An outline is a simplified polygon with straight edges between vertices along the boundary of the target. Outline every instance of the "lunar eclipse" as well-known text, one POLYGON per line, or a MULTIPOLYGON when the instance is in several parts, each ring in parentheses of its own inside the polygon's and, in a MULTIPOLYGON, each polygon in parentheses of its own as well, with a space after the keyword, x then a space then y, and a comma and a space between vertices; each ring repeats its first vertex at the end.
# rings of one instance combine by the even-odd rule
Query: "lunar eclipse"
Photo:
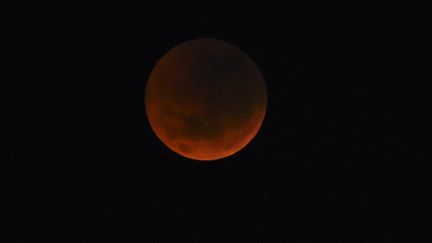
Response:
POLYGON ((214 39, 197 39, 181 43, 170 50, 157 62, 148 79, 145 96, 145 104, 147 116, 150 124, 157 137, 171 150, 183 156, 194 160, 207 161, 225 158, 241 150, 255 137, 263 122, 267 105, 267 93, 264 80, 257 66, 249 56, 238 48, 226 42, 214 39))

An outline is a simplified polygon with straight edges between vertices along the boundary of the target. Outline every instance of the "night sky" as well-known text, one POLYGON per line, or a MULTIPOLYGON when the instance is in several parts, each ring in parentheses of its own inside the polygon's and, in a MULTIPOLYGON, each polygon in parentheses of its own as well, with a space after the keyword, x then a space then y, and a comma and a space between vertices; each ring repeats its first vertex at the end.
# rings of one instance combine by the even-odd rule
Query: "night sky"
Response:
POLYGON ((266 1, 198 2, 181 1, 177 3, 113 1, 96 4, 85 1, 68 4, 24 1, 12 3, 10 10, 17 13, 7 22, 16 24, 11 35, 15 45, 12 62, 17 68, 11 80, 16 86, 12 93, 19 102, 8 102, 9 108, 16 113, 8 133, 12 136, 7 148, 12 179, 5 182, 8 210, 1 221, 7 225, 0 232, 0 239, 13 238, 17 242, 143 242, 150 240, 259 240, 293 242, 366 242, 371 239, 381 242, 397 242, 406 238, 417 243, 425 226, 415 224, 424 212, 422 197, 427 194, 420 186, 424 184, 426 145, 422 143, 426 114, 426 94, 431 92, 420 84, 431 80, 432 61, 429 49, 431 44, 431 27, 426 24, 427 8, 357 2, 352 4, 311 1, 288 1, 277 4, 266 1), (268 99, 267 113, 260 131, 247 147, 231 157, 218 161, 202 163, 184 158, 169 150, 153 133, 146 116, 144 102, 146 82, 157 60, 180 42, 198 38, 215 38, 231 43, 246 52, 258 65, 266 82, 268 99))

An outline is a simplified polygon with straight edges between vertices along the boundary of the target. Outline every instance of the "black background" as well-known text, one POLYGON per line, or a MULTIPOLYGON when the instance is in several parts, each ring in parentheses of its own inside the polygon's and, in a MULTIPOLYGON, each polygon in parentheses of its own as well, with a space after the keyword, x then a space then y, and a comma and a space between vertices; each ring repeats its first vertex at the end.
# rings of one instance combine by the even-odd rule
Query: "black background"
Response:
POLYGON ((178 3, 110 1, 95 5, 85 1, 66 4, 26 1, 16 3, 11 7, 17 14, 10 18, 15 48, 13 61, 17 68, 12 80, 16 86, 14 93, 19 102, 9 104, 16 113, 11 129, 13 136, 11 147, 13 179, 7 182, 8 210, 4 238, 12 237, 19 242, 144 242, 148 240, 205 239, 262 240, 292 242, 365 242, 372 239, 381 242, 397 242, 406 237, 416 242, 425 227, 415 223, 424 212, 421 198, 426 192, 421 189, 425 145, 420 142, 424 131, 427 90, 419 85, 431 79, 431 29, 426 19, 428 8, 392 4, 303 1, 289 1, 277 4, 265 1, 219 3, 182 1, 178 3), (262 127, 255 139, 244 149, 230 158, 208 163, 201 163, 183 158, 170 151, 159 141, 149 126, 144 109, 144 96, 146 81, 156 61, 171 48, 183 41, 209 37, 231 42, 249 54, 261 69, 268 89, 268 110, 262 127))

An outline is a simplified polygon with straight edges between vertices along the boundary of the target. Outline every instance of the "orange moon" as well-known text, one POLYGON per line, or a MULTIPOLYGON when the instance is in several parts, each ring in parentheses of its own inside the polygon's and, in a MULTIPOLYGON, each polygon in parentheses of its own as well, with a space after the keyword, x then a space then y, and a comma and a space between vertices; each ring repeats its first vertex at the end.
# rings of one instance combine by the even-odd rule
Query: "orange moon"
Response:
POLYGON ((145 95, 145 104, 147 116, 150 124, 157 137, 171 150, 185 157, 195 160, 206 161, 215 160, 227 157, 241 150, 254 138, 261 126, 266 112, 267 102, 267 93, 264 80, 257 66, 249 56, 238 48, 226 42, 215 39, 198 39, 184 42, 176 46, 159 59, 151 73, 147 85, 145 95))

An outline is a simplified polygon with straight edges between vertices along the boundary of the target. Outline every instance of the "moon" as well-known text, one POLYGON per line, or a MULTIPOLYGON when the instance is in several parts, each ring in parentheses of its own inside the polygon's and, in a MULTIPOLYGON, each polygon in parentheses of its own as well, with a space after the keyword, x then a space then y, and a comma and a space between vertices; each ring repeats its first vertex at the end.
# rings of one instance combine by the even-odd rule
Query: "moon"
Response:
POLYGON ((244 148, 256 135, 262 124, 265 116, 267 105, 267 93, 265 83, 259 68, 248 55, 238 48, 226 42, 215 39, 195 39, 178 44, 159 59, 152 71, 148 80, 145 93, 145 108, 150 125, 157 137, 170 149, 180 155, 193 160, 204 161, 218 160, 232 155, 244 148))

